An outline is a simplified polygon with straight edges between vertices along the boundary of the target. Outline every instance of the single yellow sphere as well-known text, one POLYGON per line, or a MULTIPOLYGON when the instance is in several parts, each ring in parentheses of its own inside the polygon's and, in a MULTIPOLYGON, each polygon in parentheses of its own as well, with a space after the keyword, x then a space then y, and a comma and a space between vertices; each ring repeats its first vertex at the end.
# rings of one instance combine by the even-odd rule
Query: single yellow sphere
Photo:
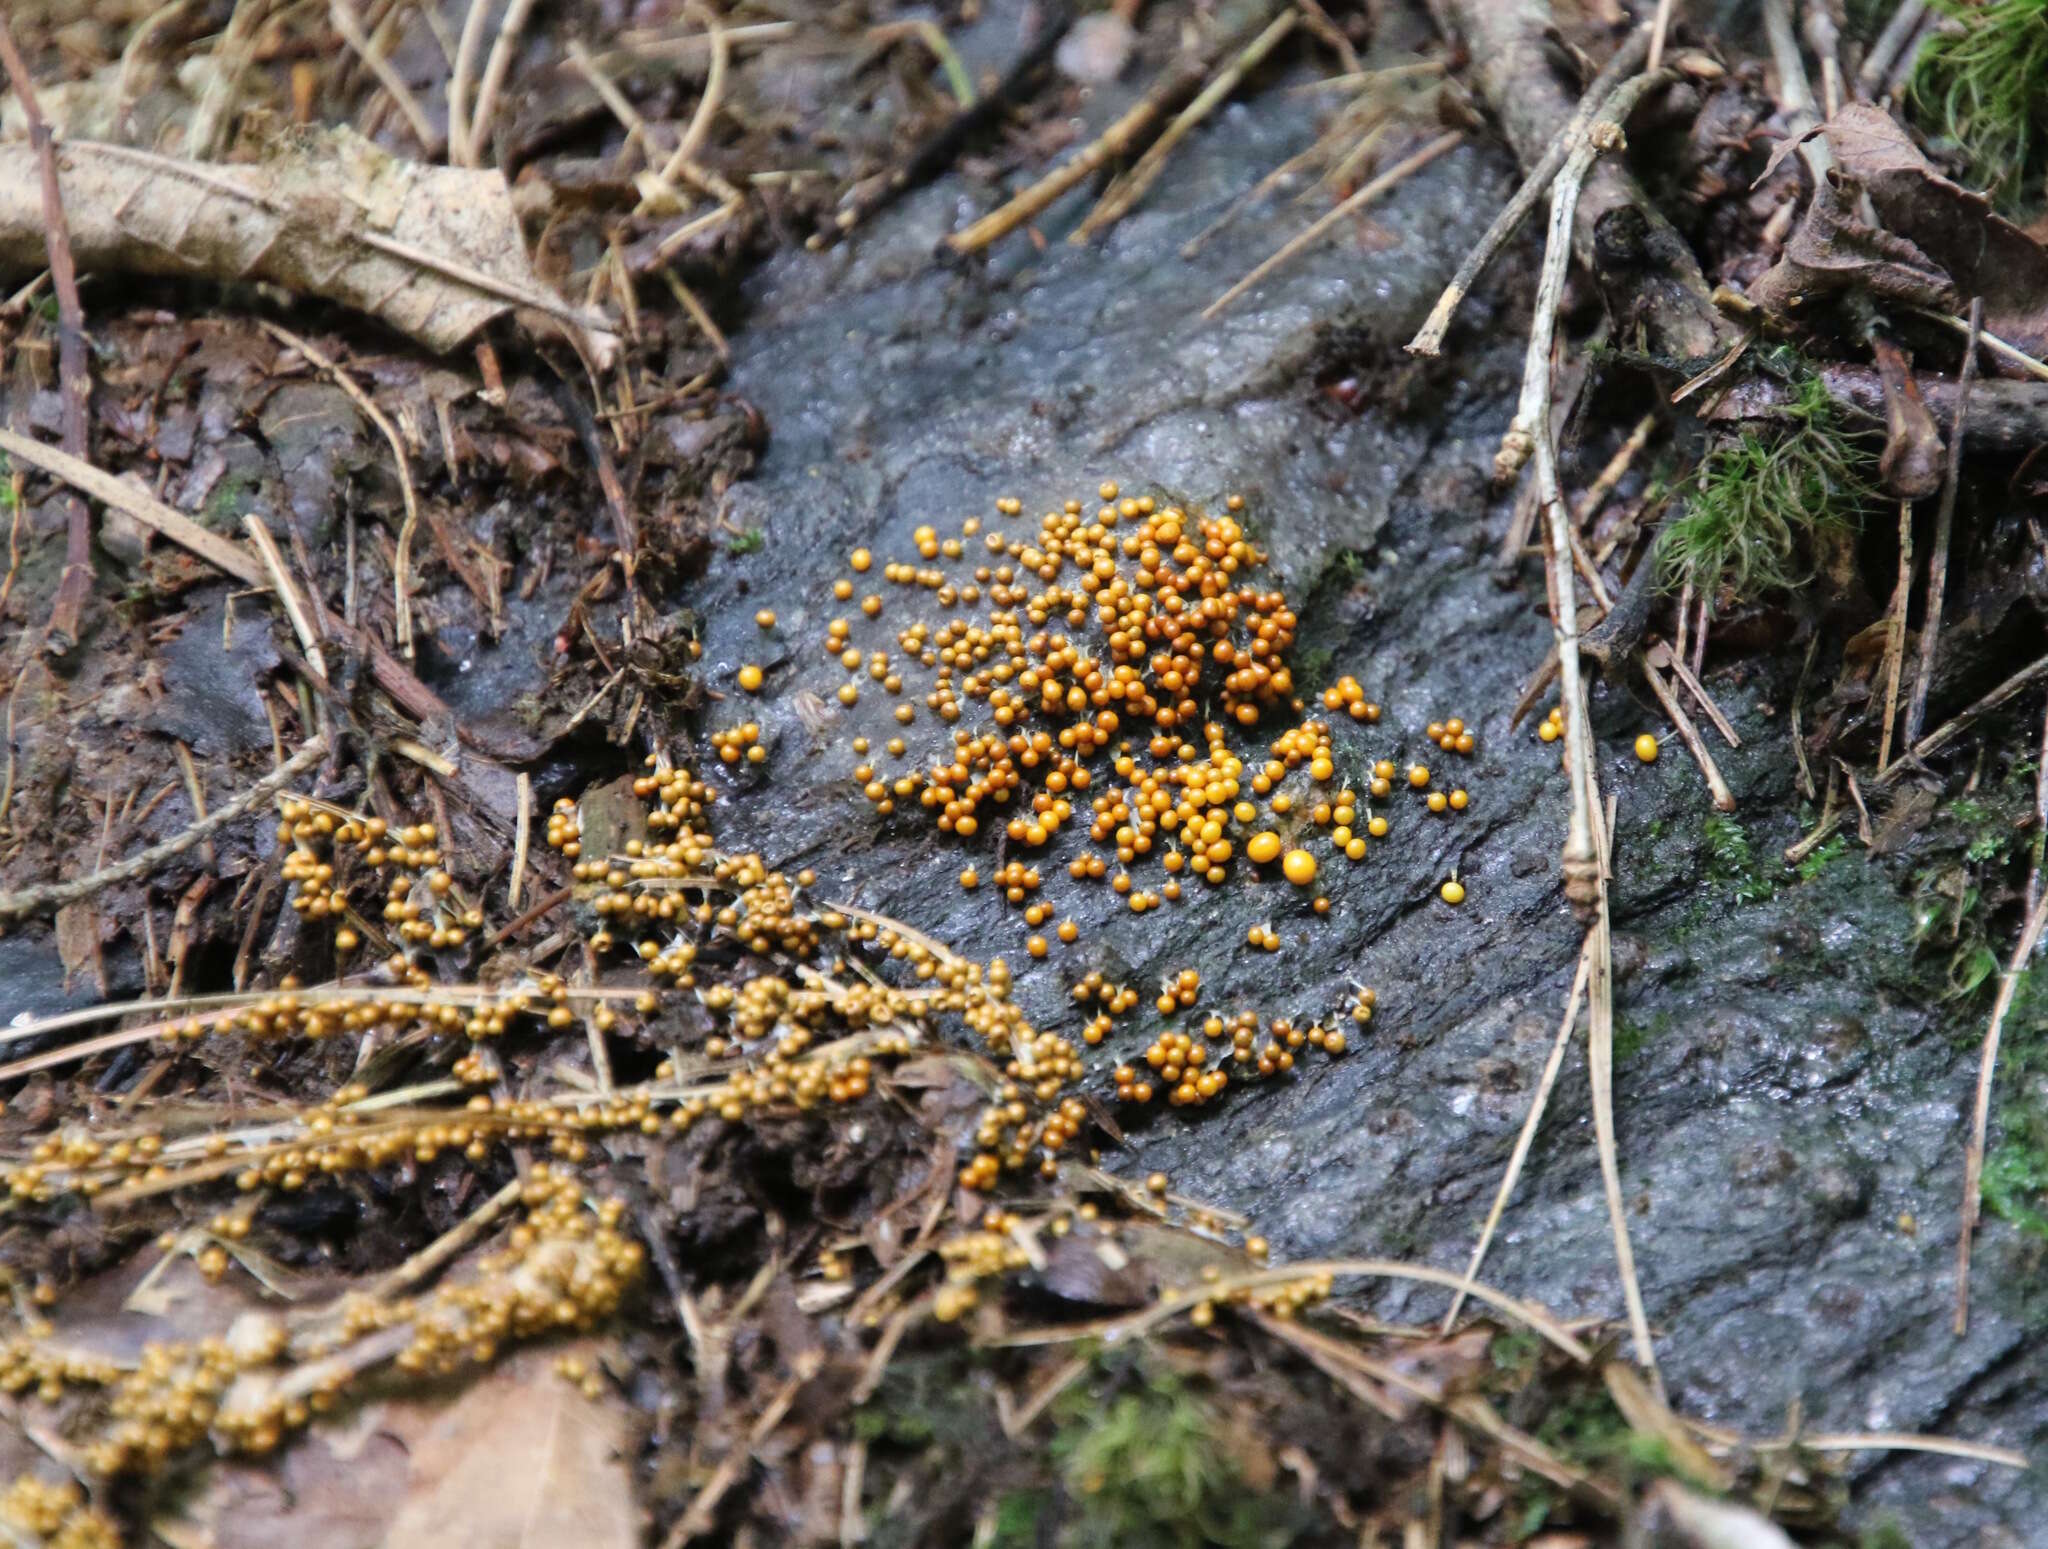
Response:
POLYGON ((737 678, 740 687, 749 693, 758 692, 762 685, 763 679, 762 669, 757 665, 749 663, 741 666, 738 671, 737 678))
POLYGON ((1444 902, 1454 906, 1462 903, 1466 895, 1465 889, 1461 883, 1454 879, 1445 882, 1440 889, 1440 895, 1444 902))
POLYGON ((1247 842, 1245 854, 1253 861, 1260 864, 1270 863, 1281 854, 1282 842, 1277 834, 1269 830, 1254 834, 1247 842))
POLYGON ((1430 780, 1430 773, 1425 765, 1416 764, 1410 766, 1407 777, 1411 786, 1418 789, 1427 786, 1430 780))
POLYGON ((777 621, 777 615, 773 610, 765 608, 757 611, 755 618, 756 625, 764 630, 773 628, 777 621))
POLYGON ((1306 886, 1313 882, 1319 868, 1316 859, 1306 850, 1296 849, 1286 853, 1282 863, 1283 873, 1288 881, 1297 886, 1306 886))
POLYGON ((1639 760, 1646 764, 1655 763, 1661 750, 1657 737, 1649 733, 1642 733, 1635 739, 1634 750, 1639 760))
POLYGON ((1539 726, 1538 734, 1541 741, 1548 743, 1556 741, 1561 733, 1558 723, 1553 720, 1546 720, 1539 726))

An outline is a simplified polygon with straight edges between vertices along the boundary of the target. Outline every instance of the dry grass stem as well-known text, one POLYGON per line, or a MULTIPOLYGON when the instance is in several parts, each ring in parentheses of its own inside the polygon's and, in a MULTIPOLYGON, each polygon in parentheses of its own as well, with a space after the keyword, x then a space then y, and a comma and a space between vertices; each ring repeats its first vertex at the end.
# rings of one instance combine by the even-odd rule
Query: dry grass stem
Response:
POLYGON ((1982 1177, 1994 1076, 2004 1022, 2048 920, 2048 893, 2042 893, 2028 913, 2010 963, 2001 975, 1997 995, 1981 1050, 1966 1163, 1959 1239, 1953 1329, 1959 1338, 1967 1332, 1969 1317, 1969 1283, 1973 1235, 1981 1208, 1982 1177))
POLYGON ((1514 1147, 1463 1278, 1442 1323, 1442 1333, 1449 1334, 1463 1305, 1467 1286, 1477 1278, 1495 1232, 1515 1188, 1552 1094, 1578 1015, 1590 973, 1590 956, 1583 945, 1563 1018, 1520 1133, 1514 1147))
POLYGON ((1975 379, 1983 310, 1982 297, 1972 299, 1967 326, 1967 344, 1958 379, 1955 404, 1949 434, 1926 592, 1917 671, 1903 735, 1904 744, 1911 746, 1920 736, 1927 698, 1936 665, 1962 453, 1967 428, 1970 393, 1975 379))
POLYGON ((1153 185, 1178 143, 1235 91, 1244 78, 1292 31, 1300 17, 1292 8, 1286 9, 1208 81, 1192 102, 1179 112, 1130 170, 1110 186, 1096 206, 1067 239, 1074 245, 1083 244, 1127 214, 1153 185))
POLYGON ((1255 267, 1207 307, 1201 316, 1210 320, 1241 295, 1319 239, 1334 225, 1377 200, 1463 141, 1462 132, 1452 131, 1438 136, 1340 202, 1255 267))

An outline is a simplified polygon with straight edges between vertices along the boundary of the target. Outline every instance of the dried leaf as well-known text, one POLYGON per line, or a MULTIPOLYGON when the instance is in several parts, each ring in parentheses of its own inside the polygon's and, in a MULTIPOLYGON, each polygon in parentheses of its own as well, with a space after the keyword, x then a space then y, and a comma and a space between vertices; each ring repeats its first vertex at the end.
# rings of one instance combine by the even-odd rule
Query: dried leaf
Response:
POLYGON ((1918 499, 1934 494, 1941 487, 1944 465, 1944 446, 1937 425, 1920 392, 1910 368, 1910 360, 1888 341, 1878 340, 1874 349, 1886 401, 1887 439, 1878 467, 1888 489, 1901 498, 1918 499))
POLYGON ((1750 298, 1772 315, 1789 316, 1843 291, 1855 288, 1879 299, 1952 310, 1958 297, 1947 273, 1912 242, 1893 233, 1868 226, 1854 216, 1853 189, 1838 171, 1822 181, 1778 262, 1750 287, 1750 298))
POLYGON ((1981 295, 1985 301, 1985 330, 2037 356, 2048 350, 2048 248, 1993 212, 1987 197, 1965 190, 1934 169, 1898 124, 1873 104, 1846 104, 1823 128, 1837 166, 1815 195, 1779 262, 1752 286, 1751 298, 1780 316, 1853 286, 1881 299, 1954 311, 1962 298, 1981 295), (1867 225, 1854 214, 1857 195, 1867 195, 1882 229, 1867 225))
POLYGON ((99 996, 106 997, 108 989, 101 949, 101 926, 97 907, 90 899, 66 905, 58 910, 55 920, 56 942, 68 987, 81 972, 90 970, 99 996))
POLYGON ((537 1349, 501 1364, 410 1440, 412 1477, 384 1543, 390 1549, 440 1549, 457 1542, 469 1549, 534 1549, 574 1543, 581 1549, 638 1549, 642 1536, 628 1457, 628 1427, 619 1404, 587 1398, 577 1386, 550 1371, 555 1352, 537 1349))
POLYGON ((1903 130, 1881 109, 1869 104, 1847 104, 1825 128, 1840 167, 1865 189, 1884 227, 1910 240, 1950 277, 1959 296, 1985 298, 1984 329, 2037 356, 2048 349, 2048 250, 2019 228, 1993 212, 1988 197, 1963 189, 1931 166, 1903 130))
MULTIPOLYGON (((515 306, 535 308, 586 330, 600 365, 617 344, 600 323, 546 291, 531 268, 503 174, 419 164, 395 158, 349 129, 295 130, 274 142, 266 159, 252 164, 202 164, 92 141, 68 139, 58 149, 60 184, 80 267, 224 281, 264 282, 335 301, 372 315, 437 351, 448 351, 515 306)), ((15 140, 0 145, 0 267, 28 273, 44 260, 43 215, 33 148, 15 140)))
POLYGON ((552 1369, 562 1354, 576 1354, 595 1369, 599 1346, 587 1344, 516 1351, 448 1402, 395 1401, 373 1405, 316 1427, 271 1462, 222 1461, 211 1469, 200 1487, 152 1520, 151 1531, 174 1549, 264 1549, 283 1543, 298 1549, 437 1549, 456 1543, 471 1549, 528 1549, 573 1544, 580 1549, 638 1549, 642 1535, 628 1461, 628 1429, 622 1406, 610 1397, 592 1400, 552 1369))

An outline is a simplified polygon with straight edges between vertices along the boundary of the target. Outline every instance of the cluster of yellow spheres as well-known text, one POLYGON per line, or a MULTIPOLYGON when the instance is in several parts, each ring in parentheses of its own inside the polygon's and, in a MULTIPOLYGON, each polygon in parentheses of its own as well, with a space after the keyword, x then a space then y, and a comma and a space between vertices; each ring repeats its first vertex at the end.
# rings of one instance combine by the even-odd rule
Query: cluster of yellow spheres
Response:
POLYGON ((348 889, 357 879, 382 875, 386 888, 378 920, 398 940, 401 963, 405 946, 435 950, 461 946, 482 922, 481 908, 461 897, 449 872, 443 869, 435 824, 406 825, 394 831, 384 818, 349 812, 311 797, 281 796, 278 842, 290 845, 280 866, 283 879, 292 884, 291 907, 309 920, 336 920, 335 947, 344 956, 355 951, 374 926, 351 905, 348 889))
POLYGON ((76 1481, 51 1482, 27 1473, 18 1476, 0 1496, 0 1536, 23 1549, 120 1549, 123 1535, 113 1519, 89 1504, 76 1481))
POLYGON ((743 762, 759 765, 767 760, 768 750, 761 742, 761 726, 756 722, 749 721, 711 734, 712 746, 723 764, 733 765, 743 762))
MULTIPOLYGON (((937 758, 914 755, 902 735, 888 737, 887 756, 906 762, 896 773, 877 766, 868 736, 854 738, 856 783, 879 815, 916 810, 943 832, 965 839, 996 832, 1011 849, 1040 850, 1070 827, 1085 827, 1089 844, 1067 864, 1077 881, 1106 881, 1139 913, 1181 900, 1184 880, 1222 884, 1242 856, 1263 877, 1313 889, 1328 855, 1359 863, 1392 825, 1341 784, 1329 724, 1307 717, 1289 659, 1300 621, 1284 591, 1257 578, 1268 558, 1246 533, 1243 498, 1231 494, 1216 514, 1123 491, 1111 481, 1090 502, 1069 498, 1023 530, 1010 525, 1025 509, 1013 496, 995 500, 995 519, 964 518, 956 536, 922 525, 911 534, 912 559, 853 549, 831 593, 856 608, 826 619, 818 644, 845 675, 835 694, 849 708, 878 687, 903 727, 931 714, 947 729, 937 758), (923 594, 924 616, 902 619, 875 583, 923 594), (1285 722, 1260 751, 1237 740, 1274 718, 1285 722), (1147 887, 1130 873, 1155 860, 1167 877, 1147 887), (863 621, 882 621, 883 636, 862 644, 863 621)), ((1383 714, 1355 677, 1342 676, 1321 692, 1322 708, 1372 726, 1383 714)), ((1430 725, 1430 740, 1446 752, 1471 756, 1477 740, 1461 719, 1430 725)), ((713 736, 721 759, 756 758, 758 743, 738 748, 743 726, 713 736)), ((1460 812, 1471 798, 1460 789, 1428 793, 1431 811, 1460 812)), ((1064 926, 1027 940, 1034 957, 1080 934, 1064 926)), ((980 886, 984 872, 971 864, 959 873, 963 888, 980 886)), ((1388 800, 1393 781, 1374 779, 1370 800, 1388 800)), ((759 688, 759 668, 743 667, 741 688, 759 688)), ((1023 902, 1015 885, 999 883, 1012 903, 1023 902)))
MULTIPOLYGON (((501 1345, 590 1328, 610 1315, 642 1270, 645 1249, 621 1232, 623 1201, 593 1201, 574 1179, 541 1163, 531 1168, 519 1191, 526 1217, 473 1270, 420 1297, 347 1295, 318 1318, 300 1314, 296 1333, 269 1312, 247 1312, 222 1336, 145 1345, 133 1365, 79 1353, 48 1342, 49 1327, 38 1323, 0 1344, 0 1391, 56 1403, 72 1390, 104 1389, 104 1420, 80 1452, 85 1466, 98 1475, 155 1470, 205 1437, 223 1452, 267 1454, 287 1435, 334 1408, 357 1377, 387 1360, 402 1372, 444 1375, 491 1360, 501 1345), (387 1330, 403 1331, 401 1342, 357 1357, 364 1341, 387 1330)), ((0 1518, 20 1499, 0 1496, 0 1518)))

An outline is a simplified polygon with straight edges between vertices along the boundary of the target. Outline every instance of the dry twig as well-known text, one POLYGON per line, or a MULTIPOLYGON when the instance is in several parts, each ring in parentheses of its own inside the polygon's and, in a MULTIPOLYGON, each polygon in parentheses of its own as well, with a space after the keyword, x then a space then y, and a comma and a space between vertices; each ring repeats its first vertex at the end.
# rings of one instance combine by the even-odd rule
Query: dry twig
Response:
POLYGON ((189 848, 271 796, 317 764, 329 749, 328 738, 322 734, 239 796, 199 818, 178 835, 114 865, 80 878, 35 886, 0 896, 0 918, 17 917, 83 900, 115 884, 146 874, 159 864, 189 848))
MULTIPOLYGON (((0 59, 27 124, 39 176, 44 248, 58 308, 59 373, 63 442, 66 452, 83 462, 91 459, 87 415, 90 381, 85 355, 82 311, 68 219, 59 186, 52 130, 41 114, 33 81, 4 17, 0 13, 0 59)), ((55 655, 64 655, 77 643, 80 617, 92 583, 90 510, 75 493, 66 496, 66 560, 43 639, 55 655)))
POLYGON ((0 429, 0 450, 23 464, 35 467, 113 507, 249 585, 268 589, 268 578, 259 559, 142 490, 96 468, 81 459, 12 431, 0 429))
POLYGON ((1724 779, 1696 727, 1664 681, 1658 668, 1645 658, 1643 668, 1645 678, 1688 751, 1699 766, 1710 791, 1715 808, 1723 813, 1736 810, 1737 801, 1724 779))
POLYGON ((396 104, 421 146, 426 160, 438 160, 443 149, 442 139, 408 85, 363 31, 362 20, 349 0, 330 0, 330 20, 346 44, 362 61, 382 88, 396 104))
POLYGON ((1467 1287, 1477 1277, 1493 1237, 1521 1173, 1549 1101, 1577 1020, 1591 967, 1589 940, 1582 948, 1565 1013, 1529 1109, 1461 1283, 1442 1324, 1442 1333, 1449 1334, 1462 1307, 1467 1287))
POLYGON ((1113 184, 1090 213, 1069 236, 1068 241, 1079 246, 1118 221, 1136 205, 1157 178, 1176 145, 1233 92, 1248 74, 1292 31, 1300 16, 1288 7, 1223 68, 1217 72, 1192 101, 1172 121, 1129 171, 1113 184))
MULTIPOLYGON (((390 445, 397 467, 405 513, 397 540, 393 570, 397 642, 409 659, 414 651, 411 597, 414 588, 410 555, 420 513, 405 446, 396 428, 367 393, 360 388, 340 365, 311 343, 280 326, 266 320, 261 323, 266 331, 327 375, 360 407, 390 445)), ((486 615, 494 613, 488 595, 449 542, 439 544, 454 573, 464 581, 486 615)))
POLYGON ((2048 920, 2048 892, 2037 898, 2025 921, 2013 956, 2002 976, 1981 1052, 1970 1139, 1968 1144, 1957 1260, 1956 1297, 1953 1330, 1960 1337, 1967 1332, 1969 1313, 1969 1282, 1972 1241, 1981 1206, 1982 1177, 1992 1089, 2003 1024, 2048 920))
POLYGON ((1457 309, 1496 254, 1511 240, 1551 186, 1573 147, 1579 144, 1596 111, 1618 83, 1639 68, 1651 43, 1648 32, 1637 28, 1589 85, 1577 108, 1526 176, 1523 183, 1461 264, 1420 329, 1406 347, 1408 354, 1436 357, 1457 309))
POLYGON ((465 166, 480 167, 483 147, 495 115, 497 98, 511 66, 513 54, 533 8, 534 0, 511 0, 489 54, 475 109, 465 131, 465 166))
POLYGON ((1892 67, 1915 36, 1926 16, 1927 0, 1901 0, 1889 21, 1876 39, 1858 72, 1856 83, 1858 95, 1865 100, 1875 99, 1884 89, 1892 67))
POLYGON ((1971 389, 1976 373, 1977 344, 1981 333, 1983 302, 1981 297, 1972 299, 1968 323, 1968 343, 1958 377, 1954 409, 1952 415, 1925 600, 1917 670, 1902 741, 1909 746, 1918 739, 1936 663, 1953 524, 1971 389))
POLYGON ((1207 69, 1201 57, 1182 58, 1162 74, 1140 100, 1106 128, 1097 139, 1003 205, 945 239, 947 247, 956 254, 969 254, 984 248, 1039 215, 1070 190, 1119 155, 1144 134, 1169 105, 1195 86, 1207 69))
MULTIPOLYGON (((1913 572, 1912 537, 1912 502, 1903 498, 1899 504, 1899 548, 1898 573, 1894 593, 1887 611, 1886 634, 1883 658, 1884 684, 1884 704, 1877 758, 1877 771, 1881 775, 1889 763, 1898 705, 1898 694, 1904 649, 1907 611, 1913 572)), ((1904 741, 1911 743, 1912 731, 1910 725, 1904 741)))

